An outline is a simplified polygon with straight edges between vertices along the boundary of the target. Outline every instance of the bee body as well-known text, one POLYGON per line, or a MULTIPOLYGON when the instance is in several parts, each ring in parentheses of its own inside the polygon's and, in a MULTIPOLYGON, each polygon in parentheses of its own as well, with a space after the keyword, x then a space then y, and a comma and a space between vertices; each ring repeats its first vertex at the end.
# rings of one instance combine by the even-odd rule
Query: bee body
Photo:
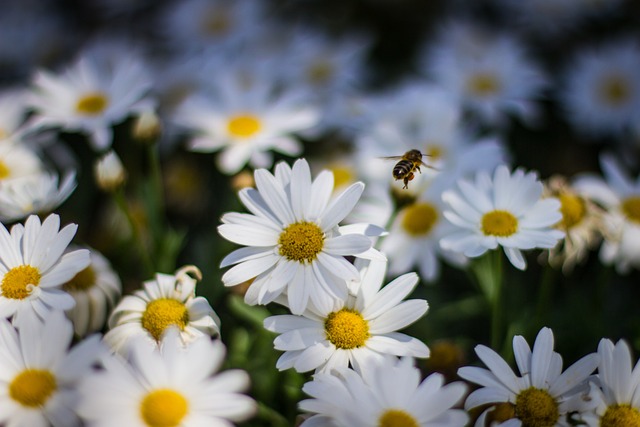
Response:
POLYGON ((392 173, 393 177, 397 180, 403 180, 404 184, 403 189, 408 189, 408 182, 412 180, 415 176, 415 172, 417 171, 421 173, 420 166, 424 165, 430 167, 422 162, 422 157, 427 155, 421 153, 418 149, 413 149, 408 151, 401 156, 386 157, 386 159, 397 159, 399 160, 394 167, 392 173))

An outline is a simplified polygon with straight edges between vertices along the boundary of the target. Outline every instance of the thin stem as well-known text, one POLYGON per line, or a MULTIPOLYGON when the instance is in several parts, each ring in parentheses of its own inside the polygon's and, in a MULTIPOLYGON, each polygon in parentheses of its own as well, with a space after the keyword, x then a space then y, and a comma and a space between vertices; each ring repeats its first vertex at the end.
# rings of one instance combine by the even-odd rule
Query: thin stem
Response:
POLYGON ((502 250, 494 250, 488 252, 474 263, 472 269, 479 284, 489 304, 491 312, 491 345, 493 349, 499 349, 503 338, 503 334, 502 291, 502 284, 503 280, 502 267, 502 250))
POLYGON ((553 293, 553 289, 556 278, 556 271, 549 264, 544 267, 542 278, 538 292, 538 298, 536 312, 536 325, 540 328, 547 319, 548 315, 548 308, 551 306, 550 301, 553 293))
POLYGON ((145 276, 149 277, 153 275, 155 271, 153 263, 149 255, 149 252, 142 238, 142 234, 132 214, 128 204, 124 196, 122 189, 118 189, 112 193, 114 201, 122 213, 124 214, 131 229, 131 239, 134 245, 138 247, 140 257, 145 269, 145 276))

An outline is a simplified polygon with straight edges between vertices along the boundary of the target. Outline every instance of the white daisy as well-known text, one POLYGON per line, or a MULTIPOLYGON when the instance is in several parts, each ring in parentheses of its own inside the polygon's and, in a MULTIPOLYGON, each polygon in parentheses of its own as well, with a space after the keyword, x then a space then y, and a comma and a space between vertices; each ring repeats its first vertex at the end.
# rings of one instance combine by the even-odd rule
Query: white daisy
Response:
POLYGON ((640 46, 634 37, 610 42, 594 48, 585 49, 576 55, 565 73, 565 89, 561 95, 561 99, 570 121, 575 129, 583 134, 597 137, 606 135, 623 136, 631 130, 640 119, 640 76, 637 71, 640 67, 640 46))
POLYGON ((122 285, 120 279, 104 256, 94 249, 90 249, 91 263, 63 285, 62 289, 69 293, 74 299, 76 303, 72 309, 67 310, 66 314, 73 322, 75 334, 82 338, 89 333, 99 331, 105 326, 108 315, 122 294, 122 285))
POLYGON ((199 152, 210 152, 222 150, 218 157, 218 167, 223 173, 234 174, 247 164, 255 168, 272 167, 272 150, 292 157, 302 153, 302 144, 292 135, 314 126, 319 118, 319 112, 311 105, 303 92, 293 89, 282 92, 274 92, 274 82, 267 75, 249 84, 228 73, 220 72, 211 78, 210 84, 214 87, 213 94, 207 94, 205 89, 189 97, 177 110, 174 118, 177 124, 192 130, 195 134, 189 143, 189 149, 199 152))
POLYGON ((13 89, 0 92, 0 142, 6 139, 18 136, 21 132, 21 127, 25 119, 27 110, 26 106, 27 102, 27 92, 22 89, 13 89))
POLYGON ((343 300, 337 300, 333 307, 323 310, 310 306, 300 315, 281 315, 269 317, 263 321, 266 329, 280 334, 274 341, 275 349, 286 351, 278 360, 276 367, 281 370, 292 368, 299 372, 305 372, 314 369, 318 372, 330 372, 333 368, 350 366, 359 371, 363 370, 371 360, 378 360, 395 356, 429 357, 429 348, 417 339, 397 331, 415 322, 427 312, 429 306, 425 300, 416 299, 403 301, 412 291, 420 280, 415 273, 409 273, 399 277, 382 288, 387 262, 373 260, 364 271, 355 296, 349 296, 343 300))
POLYGON ((111 313, 108 323, 109 330, 103 339, 116 351, 127 354, 133 339, 142 336, 149 347, 157 347, 165 330, 171 326, 177 326, 183 343, 187 344, 202 336, 208 337, 220 334, 220 321, 217 315, 204 297, 196 297, 195 293, 196 279, 192 278, 188 273, 194 274, 200 281, 200 272, 195 266, 187 266, 180 269, 173 275, 157 273, 155 280, 146 281, 143 285, 144 289, 135 291, 133 295, 125 296, 111 313))
POLYGON ((43 172, 44 166, 41 160, 34 152, 23 145, 9 140, 0 142, 0 193, 6 181, 18 177, 34 175, 43 172))
POLYGON ((220 341, 212 341, 207 337, 200 337, 184 348, 178 331, 172 327, 167 331, 158 349, 147 346, 144 339, 139 337, 133 340, 129 362, 125 361, 117 355, 104 361, 105 369, 87 377, 79 388, 81 398, 78 411, 88 426, 98 426, 117 425, 131 427, 181 426, 185 427, 206 426, 231 427, 235 421, 243 421, 252 416, 256 409, 256 404, 250 397, 240 394, 249 386, 249 378, 245 371, 229 370, 218 373, 225 358, 225 347, 220 341))
POLYGON ((254 279, 245 296, 245 300, 249 305, 266 304, 275 300, 281 293, 286 293, 289 308, 295 314, 302 314, 310 301, 319 309, 330 310, 333 306, 333 299, 345 300, 347 293, 347 281, 360 279, 357 270, 344 256, 385 258, 371 247, 372 241, 364 234, 381 235, 382 229, 366 224, 354 224, 341 227, 337 226, 351 211, 358 201, 364 188, 362 183, 353 184, 336 197, 331 198, 334 178, 331 172, 324 170, 312 181, 308 163, 303 159, 296 161, 292 169, 282 162, 276 166, 275 176, 262 168, 254 173, 257 189, 249 188, 241 190, 239 194, 242 202, 252 214, 228 213, 222 217, 223 224, 218 227, 218 231, 224 238, 247 247, 235 250, 221 261, 221 267, 237 264, 221 276, 225 286, 235 286, 250 279, 254 279))
POLYGON ((59 310, 44 315, 44 322, 27 322, 17 331, 6 319, 0 319, 0 406, 0 424, 7 426, 34 426, 79 427, 81 424, 76 412, 77 401, 80 396, 77 386, 84 377, 92 371, 92 365, 106 353, 106 349, 102 346, 98 336, 90 337, 69 349, 73 336, 73 329, 71 324, 59 310))
POLYGON ((413 358, 405 357, 399 360, 389 360, 371 363, 361 374, 347 368, 336 368, 331 374, 321 373, 314 375, 313 381, 306 383, 302 390, 312 398, 300 402, 298 407, 314 415, 302 422, 301 427, 319 427, 324 426, 347 427, 391 426, 405 426, 426 427, 431 426, 462 427, 466 425, 469 418, 465 411, 453 408, 462 400, 467 388, 463 382, 456 382, 445 385, 443 375, 435 373, 421 381, 421 371, 414 366, 413 358))
POLYGON ((536 426, 559 426, 568 427, 572 425, 566 415, 579 409, 572 397, 587 386, 587 379, 598 365, 599 357, 594 353, 585 356, 562 372, 562 357, 553 351, 554 343, 553 332, 548 328, 542 328, 538 334, 532 351, 523 336, 515 336, 513 340, 514 355, 521 376, 517 376, 503 359, 494 350, 482 345, 476 346, 475 350, 479 358, 489 369, 474 367, 463 367, 458 370, 458 376, 481 386, 467 397, 465 404, 467 410, 484 405, 490 405, 476 421, 476 427, 484 427, 486 422, 498 422, 505 427, 536 426))
POLYGON ((460 252, 469 257, 477 257, 501 245, 510 262, 517 268, 523 270, 527 267, 521 249, 552 248, 564 236, 563 232, 554 228, 555 224, 562 219, 559 200, 550 198, 542 198, 543 186, 534 172, 525 173, 522 169, 516 169, 512 175, 506 165, 497 167, 492 178, 487 172, 478 172, 474 183, 463 180, 458 181, 458 189, 445 191, 442 198, 450 206, 443 214, 458 230, 441 239, 440 245, 445 249, 460 252))
POLYGON ((33 82, 33 92, 30 104, 35 111, 35 116, 29 121, 29 127, 35 130, 54 127, 73 132, 83 132, 88 134, 90 144, 97 151, 106 150, 112 143, 112 125, 119 123, 129 116, 151 108, 152 102, 145 97, 151 85, 151 81, 139 60, 131 55, 125 54, 115 58, 101 58, 92 52, 87 52, 60 75, 42 70, 36 73, 33 82))
POLYGON ((13 324, 20 328, 22 324, 42 317, 51 310, 66 310, 72 308, 75 303, 73 298, 61 289, 63 284, 89 265, 89 251, 82 249, 63 253, 75 234, 77 228, 76 224, 69 224, 60 230, 60 218, 52 213, 41 223, 37 216, 31 215, 26 221, 25 225, 17 224, 12 227, 10 233, 0 223, 0 318, 12 317, 13 324))

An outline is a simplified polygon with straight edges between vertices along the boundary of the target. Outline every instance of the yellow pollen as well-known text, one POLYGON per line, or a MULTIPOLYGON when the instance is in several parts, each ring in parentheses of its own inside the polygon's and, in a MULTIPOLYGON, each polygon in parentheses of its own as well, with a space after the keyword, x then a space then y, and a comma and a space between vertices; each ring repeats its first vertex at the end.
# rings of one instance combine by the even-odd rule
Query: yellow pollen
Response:
POLYGON ((32 408, 42 407, 47 401, 50 396, 56 391, 57 387, 56 379, 52 373, 46 370, 31 369, 27 369, 18 374, 9 385, 9 394, 12 399, 24 406, 32 408))
POLYGON ((404 209, 404 215, 402 216, 401 225, 404 230, 409 234, 416 237, 428 235, 431 231, 438 220, 438 212, 432 204, 424 202, 411 204, 404 209))
POLYGON ((93 287, 96 283, 96 273, 92 266, 89 266, 84 269, 78 273, 70 280, 63 285, 63 289, 68 292, 73 291, 87 291, 93 287))
POLYGON ((180 425, 187 414, 189 407, 187 399, 181 394, 173 390, 167 389, 158 389, 151 392, 144 397, 141 403, 140 408, 142 418, 147 426, 152 427, 176 427, 180 425))
POLYGON ((214 36, 220 36, 226 34, 229 30, 231 26, 230 20, 226 13, 222 13, 218 10, 213 10, 206 14, 201 21, 201 29, 204 34, 208 34, 214 36))
POLYGON ((570 229, 581 222, 585 216, 586 210, 584 200, 580 197, 574 194, 564 193, 558 196, 561 203, 560 211, 561 211, 563 217, 559 224, 561 228, 566 230, 570 229))
POLYGON ((6 163, 1 160, 0 161, 0 180, 3 179, 4 179, 10 176, 10 169, 6 164, 6 163))
POLYGON ((622 203, 622 210, 626 217, 631 221, 638 223, 640 223, 640 196, 632 196, 625 199, 622 203))
POLYGON ((339 311, 330 313, 327 317, 324 324, 326 337, 332 343, 339 349, 352 349, 360 347, 364 345, 370 336, 368 323, 363 318, 360 313, 354 310, 344 308, 339 311))
POLYGON ((403 410, 393 409, 388 409, 381 415, 378 421, 377 427, 417 427, 420 425, 415 418, 410 414, 403 410))
POLYGON ((83 115, 95 116, 100 114, 104 111, 107 106, 109 101, 107 97, 104 93, 100 92, 92 92, 94 93, 89 93, 79 99, 76 104, 76 111, 83 115))
POLYGON ((493 95, 499 92, 500 88, 500 83, 496 76, 492 74, 488 73, 479 73, 474 75, 468 80, 467 85, 468 90, 472 93, 478 96, 483 97, 493 95))
POLYGON ((305 263, 313 261, 322 250, 324 245, 324 234, 317 224, 310 222, 298 222, 290 225, 285 228, 280 235, 278 242, 280 255, 286 257, 287 259, 305 263))
POLYGON ((6 130, 1 128, 0 129, 0 140, 3 139, 7 138, 8 134, 6 130))
POLYGON ((241 114, 230 117, 227 126, 227 130, 232 136, 244 138, 248 138, 253 136, 261 130, 262 125, 258 117, 250 114, 241 114))
POLYGON ((1 289, 1 295, 7 298, 16 299, 24 299, 28 297, 31 292, 28 288, 28 285, 38 286, 41 276, 38 269, 29 265, 22 265, 13 268, 6 273, 5 274, 0 285, 1 289))
POLYGON ((425 362, 426 367, 431 371, 447 374, 454 374, 464 361, 464 353, 460 346, 451 341, 445 340, 438 341, 430 345, 430 356, 425 362))
POLYGON ((610 405, 600 420, 600 427, 640 427, 640 412, 638 409, 627 404, 610 405))
POLYGON ((338 188, 345 185, 353 183, 355 179, 352 169, 346 166, 335 166, 330 168, 333 173, 334 177, 334 188, 338 188))
POLYGON ((529 427, 550 427, 555 425, 559 418, 558 404, 552 396, 545 390, 531 387, 520 392, 516 398, 515 413, 517 418, 521 420, 523 425, 529 427))
POLYGON ((600 87, 600 96, 602 101, 607 104, 614 107, 622 106, 629 101, 631 93, 631 89, 628 81, 621 76, 613 75, 603 81, 600 87))
POLYGON ((180 302, 174 299, 166 298, 151 300, 147 305, 146 309, 142 315, 141 322, 142 327, 148 331, 158 342, 161 339, 163 332, 170 326, 174 325, 183 330, 189 321, 189 314, 187 308, 180 302))
POLYGON ((516 217, 509 212, 500 210, 494 210, 483 215, 481 223, 482 232, 487 235, 502 237, 507 237, 516 233, 518 228, 518 221, 516 217))
POLYGON ((445 152, 445 148, 439 145, 431 144, 426 146, 426 148, 424 152, 426 155, 430 157, 430 159, 435 160, 441 159, 444 156, 445 152))
POLYGON ((310 66, 307 70, 308 77, 310 82, 317 85, 326 84, 331 78, 334 72, 334 68, 330 61, 322 60, 318 60, 310 66))
POLYGON ((516 416, 515 411, 515 405, 509 402, 503 402, 495 405, 487 414, 487 425, 491 425, 495 422, 497 423, 501 423, 513 418, 516 416))

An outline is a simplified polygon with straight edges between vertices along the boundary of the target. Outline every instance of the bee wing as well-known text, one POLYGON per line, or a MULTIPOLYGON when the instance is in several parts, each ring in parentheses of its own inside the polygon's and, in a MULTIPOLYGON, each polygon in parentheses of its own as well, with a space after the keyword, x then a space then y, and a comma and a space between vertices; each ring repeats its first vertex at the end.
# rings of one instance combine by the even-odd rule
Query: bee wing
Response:
POLYGON ((401 155, 399 156, 394 156, 378 157, 378 159, 389 160, 399 160, 403 159, 403 156, 401 155))

